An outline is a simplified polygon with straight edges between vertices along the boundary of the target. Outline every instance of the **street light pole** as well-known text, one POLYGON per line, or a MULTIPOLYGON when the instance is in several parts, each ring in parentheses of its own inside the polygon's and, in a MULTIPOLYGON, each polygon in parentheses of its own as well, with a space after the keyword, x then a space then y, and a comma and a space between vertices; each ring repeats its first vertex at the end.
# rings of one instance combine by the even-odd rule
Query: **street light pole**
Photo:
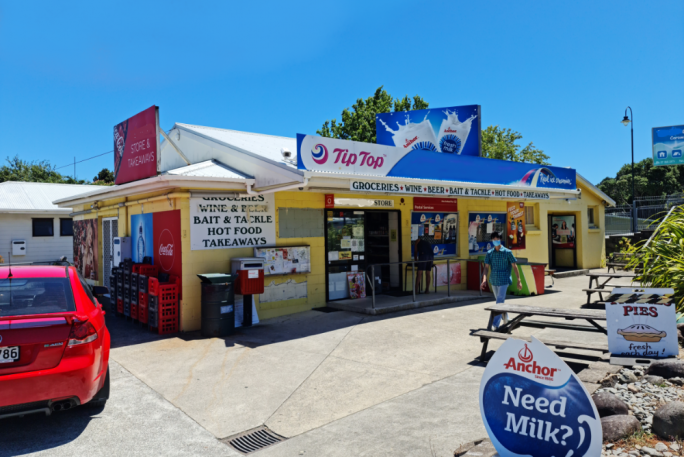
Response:
POLYGON ((634 161, 634 151, 633 128, 633 113, 631 107, 628 106, 625 111, 625 115, 622 121, 623 125, 627 126, 629 123, 631 128, 631 155, 632 159, 631 163, 632 185, 632 196, 633 200, 632 205, 632 225, 633 233, 637 232, 638 225, 637 222, 636 203, 635 184, 634 161), (628 118, 627 114, 627 109, 629 109, 630 115, 628 118))

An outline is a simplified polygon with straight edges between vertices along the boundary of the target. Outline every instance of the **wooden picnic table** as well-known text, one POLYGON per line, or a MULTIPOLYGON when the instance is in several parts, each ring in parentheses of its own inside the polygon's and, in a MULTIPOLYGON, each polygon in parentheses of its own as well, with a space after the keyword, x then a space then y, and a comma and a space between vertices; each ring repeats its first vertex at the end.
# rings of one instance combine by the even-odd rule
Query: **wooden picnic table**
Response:
POLYGON ((614 284, 609 284, 610 279, 629 278, 634 278, 638 275, 634 273, 614 273, 590 272, 585 275, 589 277, 589 289, 583 289, 583 291, 587 293, 587 304, 590 304, 591 300, 591 295, 594 293, 599 293, 600 301, 603 302, 603 293, 609 293, 612 291, 607 288, 620 287, 629 287, 629 286, 614 284), (594 280, 596 285, 592 287, 594 280), (605 280, 601 280, 598 278, 605 278, 605 280))
MULTIPOLYGON (((479 336, 483 345, 480 359, 484 363, 489 339, 506 339, 512 336, 511 332, 520 325, 524 325, 523 320, 532 316, 540 316, 562 318, 567 320, 582 319, 590 323, 592 327, 581 325, 558 324, 553 322, 542 322, 546 326, 585 331, 590 330, 607 334, 607 329, 595 321, 606 321, 606 312, 602 310, 572 309, 565 309, 503 304, 505 305, 494 305, 484 309, 491 312, 486 330, 477 330, 472 332, 471 336, 479 336), (504 314, 504 323, 496 330, 492 330, 493 321, 496 316, 504 314), (519 314, 509 322, 505 317, 507 313, 519 314)), ((557 341, 541 341, 548 345, 567 347, 588 350, 597 350, 603 352, 607 351, 607 345, 598 345, 579 342, 557 341)), ((534 321, 537 325, 541 323, 534 321)))

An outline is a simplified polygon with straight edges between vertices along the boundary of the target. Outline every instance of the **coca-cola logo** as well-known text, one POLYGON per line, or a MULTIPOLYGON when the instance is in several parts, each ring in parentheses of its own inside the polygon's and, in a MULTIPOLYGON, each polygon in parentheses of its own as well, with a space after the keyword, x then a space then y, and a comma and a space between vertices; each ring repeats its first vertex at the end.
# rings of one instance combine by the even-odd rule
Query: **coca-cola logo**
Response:
POLYGON ((159 239, 159 245, 158 252, 161 269, 167 272, 170 271, 174 264, 175 260, 174 249, 175 245, 175 241, 169 229, 164 229, 161 233, 159 239))

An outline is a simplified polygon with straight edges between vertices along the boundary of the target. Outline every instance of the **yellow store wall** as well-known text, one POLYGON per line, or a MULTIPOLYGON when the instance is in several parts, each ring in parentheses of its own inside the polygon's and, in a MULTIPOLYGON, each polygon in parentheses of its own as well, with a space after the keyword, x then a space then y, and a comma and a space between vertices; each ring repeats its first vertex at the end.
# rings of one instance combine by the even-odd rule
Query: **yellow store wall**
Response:
MULTIPOLYGON (((230 259, 237 257, 253 257, 253 248, 222 249, 194 251, 190 250, 190 218, 189 197, 181 197, 121 207, 114 210, 77 216, 74 220, 98 218, 99 241, 98 258, 101 283, 103 273, 102 260, 102 217, 118 216, 119 236, 130 236, 130 215, 179 209, 181 220, 181 240, 183 271, 182 285, 183 295, 180 307, 180 325, 182 331, 191 331, 200 329, 200 311, 201 287, 197 274, 212 272, 230 272, 230 259)), ((578 268, 599 268, 605 258, 604 243, 604 209, 601 200, 584 188, 582 198, 577 200, 527 201, 526 205, 535 206, 535 227, 528 227, 526 249, 515 251, 515 256, 527 258, 531 262, 548 263, 548 228, 547 215, 552 214, 574 214, 577 218, 577 256, 578 268), (589 229, 586 215, 588 206, 596 208, 597 229, 589 229)), ((259 318, 266 319, 325 306, 326 299, 325 252, 325 237, 279 238, 279 208, 303 208, 324 209, 324 193, 294 191, 275 193, 276 246, 310 245, 311 249, 311 273, 266 277, 264 282, 279 284, 288 280, 307 281, 307 298, 265 303, 256 302, 259 318)), ((468 212, 507 212, 507 201, 497 200, 458 198, 459 231, 458 258, 468 259, 468 212)), ((410 196, 367 195, 394 200, 394 210, 401 210, 401 247, 403 260, 411 260, 411 215, 414 199, 410 196)), ((451 290, 466 289, 466 263, 462 262, 462 283, 451 290)), ((122 198, 99 203, 100 207, 114 205, 127 200, 122 198)), ((359 198, 359 194, 334 194, 338 197, 359 198)), ((161 194, 137 195, 129 199, 136 200, 161 194)), ((84 210, 84 206, 75 207, 74 211, 84 210)), ((406 289, 411 291, 411 284, 407 284, 406 289)))

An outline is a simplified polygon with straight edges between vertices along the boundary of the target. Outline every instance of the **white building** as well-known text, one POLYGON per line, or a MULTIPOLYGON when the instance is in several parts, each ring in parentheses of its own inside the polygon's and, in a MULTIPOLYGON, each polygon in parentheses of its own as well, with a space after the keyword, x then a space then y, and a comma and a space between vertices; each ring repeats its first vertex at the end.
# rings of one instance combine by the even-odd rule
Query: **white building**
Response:
POLYGON ((66 255, 69 261, 73 261, 73 225, 70 208, 60 208, 52 203, 52 201, 77 195, 93 189, 91 185, 79 185, 7 181, 0 184, 0 253, 6 264, 9 260, 8 255, 12 251, 12 262, 20 263, 60 259, 59 258, 66 255))

